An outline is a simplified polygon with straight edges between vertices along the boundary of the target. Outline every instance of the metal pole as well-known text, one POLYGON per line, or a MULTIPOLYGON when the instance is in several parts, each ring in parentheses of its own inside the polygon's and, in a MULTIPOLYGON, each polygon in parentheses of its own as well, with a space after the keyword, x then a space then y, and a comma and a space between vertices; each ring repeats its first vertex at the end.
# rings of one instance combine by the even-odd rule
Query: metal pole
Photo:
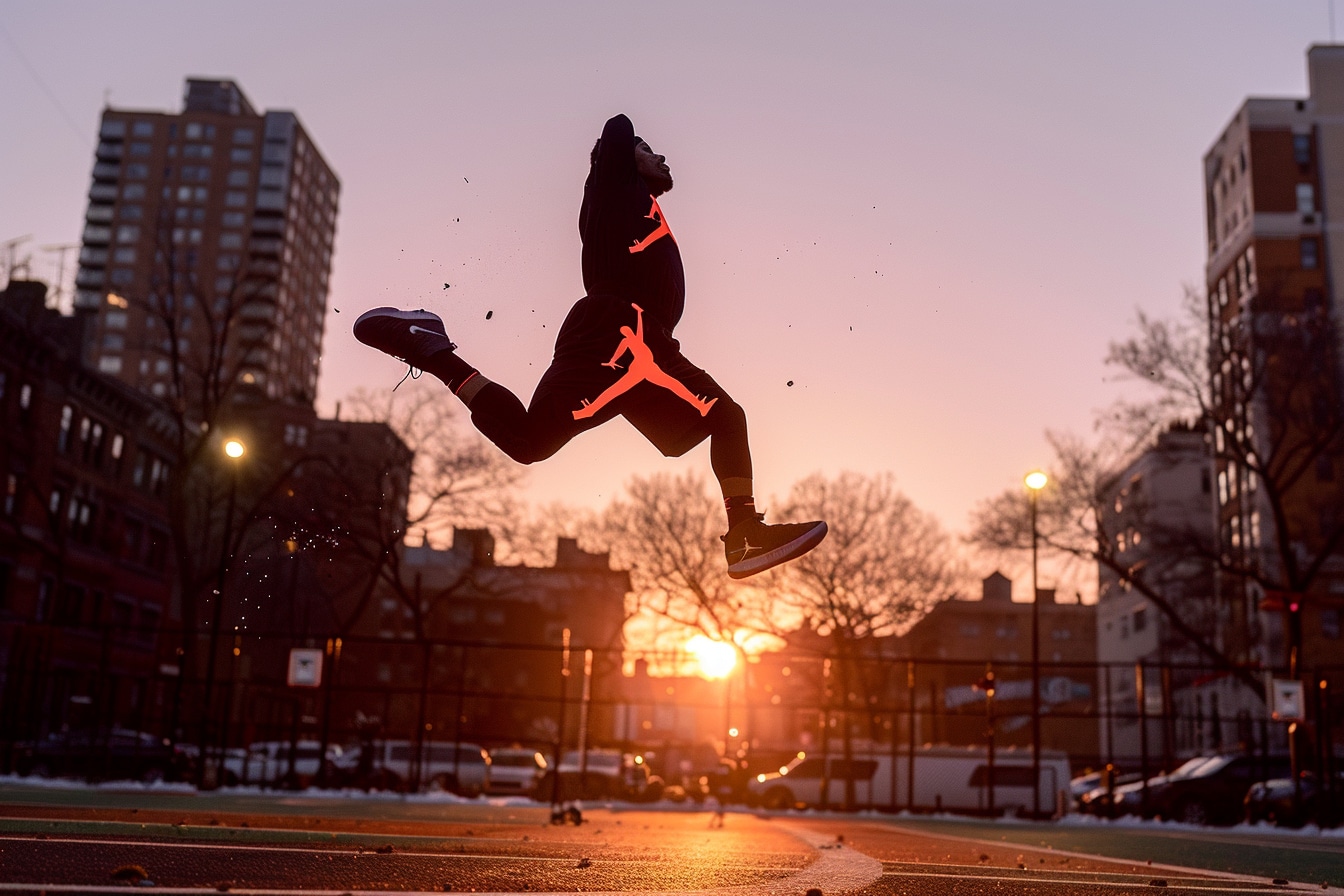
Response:
POLYGON ((1032 722, 1032 758, 1034 801, 1034 817, 1039 818, 1041 814, 1039 781, 1040 777, 1040 751, 1041 747, 1040 714, 1039 606, 1038 563, 1037 489, 1030 489, 1031 542, 1031 565, 1032 587, 1031 644, 1032 691, 1031 700, 1032 722))
POLYGON ((916 684, 916 666, 914 660, 909 660, 907 666, 907 688, 909 699, 907 774, 907 810, 913 811, 915 804, 915 791, 914 787, 915 773, 915 755, 917 743, 916 684))
POLYGON ((563 758, 564 734, 568 684, 570 673, 569 663, 570 645, 570 630, 566 628, 562 632, 561 675, 559 705, 554 763, 552 771, 551 818, 552 823, 563 823, 560 796, 560 766, 563 758))
POLYGON ((236 501, 237 469, 232 467, 230 473, 230 489, 215 588, 213 614, 209 642, 203 711, 201 717, 198 751, 197 788, 202 787, 205 781, 208 729, 212 704, 219 630, 222 623, 222 612, 224 600, 225 582, 229 561, 233 519, 236 501))

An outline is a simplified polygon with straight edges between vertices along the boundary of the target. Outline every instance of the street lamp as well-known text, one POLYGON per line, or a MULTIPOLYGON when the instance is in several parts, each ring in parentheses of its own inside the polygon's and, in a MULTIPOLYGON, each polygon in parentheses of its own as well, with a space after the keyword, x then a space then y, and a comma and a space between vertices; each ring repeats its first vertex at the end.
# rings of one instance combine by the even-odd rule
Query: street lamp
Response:
POLYGON ((246 454, 246 445, 237 437, 226 439, 222 446, 222 452, 229 460, 229 490, 214 595, 214 604, 208 651, 205 690, 198 748, 197 786, 201 788, 205 779, 207 739, 212 708, 219 632, 222 621, 225 582, 230 559, 230 546, 236 502, 237 483, 240 459, 246 454))
POLYGON ((1037 504, 1039 492, 1049 482, 1046 474, 1038 470, 1027 474, 1024 480, 1030 499, 1031 552, 1032 612, 1031 618, 1032 726, 1032 758, 1034 801, 1034 816, 1039 818, 1041 813, 1040 798, 1040 750, 1041 746, 1040 719, 1041 710, 1040 701, 1039 616, 1037 504))

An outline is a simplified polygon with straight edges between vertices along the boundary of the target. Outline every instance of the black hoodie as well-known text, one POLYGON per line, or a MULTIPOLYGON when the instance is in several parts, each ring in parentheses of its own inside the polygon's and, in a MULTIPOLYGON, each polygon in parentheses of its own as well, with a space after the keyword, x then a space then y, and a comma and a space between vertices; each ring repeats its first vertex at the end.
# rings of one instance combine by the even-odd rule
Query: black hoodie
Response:
POLYGON ((678 247, 656 201, 637 169, 634 154, 636 140, 632 123, 625 115, 617 115, 606 122, 597 154, 585 186, 579 224, 582 243, 582 272, 585 290, 590 296, 607 295, 640 305, 648 318, 670 333, 683 315, 685 296, 684 272, 678 247))

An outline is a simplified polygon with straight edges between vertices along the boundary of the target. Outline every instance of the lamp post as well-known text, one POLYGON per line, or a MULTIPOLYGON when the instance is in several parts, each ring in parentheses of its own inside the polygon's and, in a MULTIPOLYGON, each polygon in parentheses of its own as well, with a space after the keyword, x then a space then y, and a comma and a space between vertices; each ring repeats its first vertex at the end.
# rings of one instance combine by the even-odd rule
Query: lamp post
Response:
POLYGON ((1031 662, 1032 684, 1031 700, 1032 722, 1032 758, 1034 801, 1034 816, 1039 818, 1041 813, 1040 798, 1040 751, 1041 747, 1040 716, 1041 712, 1040 697, 1039 618, 1038 556, 1038 533, 1037 518, 1038 494, 1048 481, 1046 474, 1038 470, 1028 473, 1024 480, 1030 499, 1032 606, 1031 621, 1031 662))
POLYGON ((207 738, 212 709, 219 631, 222 621, 225 582, 230 560, 230 547, 235 509, 239 460, 246 454, 246 445, 238 438, 229 438, 223 443, 222 450, 229 462, 229 492, 215 586, 214 603, 208 650, 205 689, 200 728, 197 787, 203 786, 205 779, 207 744, 207 738))

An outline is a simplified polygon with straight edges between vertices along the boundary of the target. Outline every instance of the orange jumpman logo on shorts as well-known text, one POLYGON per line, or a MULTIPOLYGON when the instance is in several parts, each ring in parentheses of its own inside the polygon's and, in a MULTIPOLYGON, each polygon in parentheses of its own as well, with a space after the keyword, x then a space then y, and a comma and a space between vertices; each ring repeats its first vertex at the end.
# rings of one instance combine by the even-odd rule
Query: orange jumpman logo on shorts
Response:
POLYGON ((656 362, 651 351, 644 342, 642 308, 636 304, 631 303, 637 314, 637 328, 633 331, 627 326, 621 326, 620 331, 624 337, 617 347, 610 361, 602 364, 614 369, 618 368, 617 362, 627 351, 631 356, 629 367, 625 374, 593 400, 584 400, 580 409, 572 412, 575 420, 591 417, 604 406, 639 383, 646 381, 667 389, 685 400, 698 410, 703 418, 717 401, 717 397, 704 400, 694 395, 678 380, 663 371, 656 362))

